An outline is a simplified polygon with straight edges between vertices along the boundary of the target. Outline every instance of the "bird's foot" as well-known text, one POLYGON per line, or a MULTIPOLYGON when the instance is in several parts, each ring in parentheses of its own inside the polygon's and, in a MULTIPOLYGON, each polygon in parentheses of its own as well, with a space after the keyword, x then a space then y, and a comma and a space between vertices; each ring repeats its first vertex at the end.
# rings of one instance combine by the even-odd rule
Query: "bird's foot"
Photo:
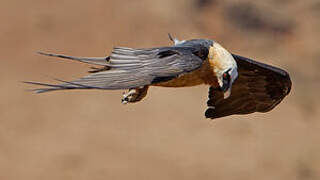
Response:
POLYGON ((123 97, 121 101, 123 105, 124 104, 133 103, 137 102, 141 100, 146 96, 148 88, 148 86, 144 86, 144 87, 132 89, 128 89, 130 90, 126 93, 123 93, 123 97))
POLYGON ((124 91, 123 96, 123 97, 121 101, 123 105, 124 104, 136 102, 136 98, 138 95, 137 90, 135 89, 130 89, 126 94, 124 91))

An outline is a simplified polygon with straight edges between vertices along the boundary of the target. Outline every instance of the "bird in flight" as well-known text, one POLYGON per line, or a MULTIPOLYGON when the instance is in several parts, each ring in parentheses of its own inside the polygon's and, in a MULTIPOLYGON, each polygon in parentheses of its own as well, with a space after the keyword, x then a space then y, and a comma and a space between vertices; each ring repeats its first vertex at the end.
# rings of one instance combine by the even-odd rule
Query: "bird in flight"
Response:
POLYGON ((77 57, 39 52, 43 55, 63 58, 100 66, 93 68, 89 75, 73 81, 66 81, 58 80, 62 84, 50 84, 35 82, 24 82, 45 87, 34 90, 38 93, 61 90, 80 89, 95 89, 110 90, 123 89, 128 91, 123 94, 122 103, 124 104, 137 102, 142 100, 147 94, 149 86, 174 87, 188 87, 203 84, 209 85, 209 99, 207 102, 208 108, 205 113, 206 117, 211 119, 223 117, 236 114, 249 114, 255 112, 267 112, 271 110, 282 101, 285 96, 289 94, 291 87, 291 82, 289 74, 282 69, 265 64, 237 55, 230 53, 218 43, 216 41, 204 39, 196 39, 180 41, 174 38, 169 34, 170 39, 175 45, 166 47, 137 49, 131 48, 119 47, 115 47, 110 56, 102 57, 77 57))

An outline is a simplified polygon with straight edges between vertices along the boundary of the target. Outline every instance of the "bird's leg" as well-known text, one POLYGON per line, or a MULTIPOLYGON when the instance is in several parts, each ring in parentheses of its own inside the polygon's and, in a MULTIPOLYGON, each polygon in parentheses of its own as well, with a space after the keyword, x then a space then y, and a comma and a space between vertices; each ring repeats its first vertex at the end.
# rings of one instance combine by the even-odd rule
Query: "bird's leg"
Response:
POLYGON ((149 86, 144 86, 142 87, 131 89, 130 88, 128 92, 123 94, 122 103, 122 104, 133 103, 140 101, 147 95, 147 93, 149 86))

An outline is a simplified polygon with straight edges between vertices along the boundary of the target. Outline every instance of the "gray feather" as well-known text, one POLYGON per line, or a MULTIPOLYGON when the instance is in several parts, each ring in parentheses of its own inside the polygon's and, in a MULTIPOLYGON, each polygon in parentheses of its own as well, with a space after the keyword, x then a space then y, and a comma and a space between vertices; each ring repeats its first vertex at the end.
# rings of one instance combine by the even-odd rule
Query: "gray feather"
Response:
POLYGON ((105 57, 76 57, 64 55, 48 53, 40 52, 38 52, 39 54, 47 56, 56 57, 66 59, 75 60, 81 62, 90 64, 106 66, 108 65, 108 61, 110 58, 109 56, 105 57))
POLYGON ((145 49, 137 49, 116 47, 110 56, 102 58, 90 58, 76 57, 54 54, 40 53, 43 55, 69 59, 87 63, 106 66, 110 68, 110 70, 100 71, 70 82, 64 80, 62 84, 52 85, 43 83, 29 82, 25 82, 36 85, 46 86, 49 88, 35 89, 39 93, 58 90, 71 89, 126 89, 149 85, 155 82, 159 82, 159 80, 166 81, 171 79, 167 77, 176 77, 184 73, 198 69, 202 64, 203 60, 194 53, 201 45, 195 45, 193 46, 179 46, 145 49))

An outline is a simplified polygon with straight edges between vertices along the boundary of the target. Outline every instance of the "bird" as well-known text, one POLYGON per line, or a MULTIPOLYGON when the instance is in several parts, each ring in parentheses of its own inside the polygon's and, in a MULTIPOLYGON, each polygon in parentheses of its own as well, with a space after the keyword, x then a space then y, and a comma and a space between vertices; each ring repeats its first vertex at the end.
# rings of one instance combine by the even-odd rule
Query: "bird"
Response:
POLYGON ((173 37, 169 33, 169 38, 174 45, 152 48, 138 48, 114 47, 110 56, 98 57, 77 57, 58 54, 39 52, 42 55, 72 60, 94 65, 100 67, 93 67, 89 75, 80 78, 72 81, 67 81, 56 79, 61 84, 50 84, 31 81, 25 81, 24 83, 43 86, 42 88, 32 89, 37 93, 41 93, 61 90, 80 89, 121 90, 126 90, 121 100, 122 104, 135 103, 140 101, 146 96, 150 86, 171 87, 189 87, 204 84, 210 86, 207 104, 208 108, 205 112, 205 117, 212 119, 220 118, 233 115, 242 115, 257 112, 265 113, 270 111, 276 107, 290 92, 292 83, 288 72, 282 69, 231 53, 216 41, 207 39, 201 39, 179 40, 173 37))

